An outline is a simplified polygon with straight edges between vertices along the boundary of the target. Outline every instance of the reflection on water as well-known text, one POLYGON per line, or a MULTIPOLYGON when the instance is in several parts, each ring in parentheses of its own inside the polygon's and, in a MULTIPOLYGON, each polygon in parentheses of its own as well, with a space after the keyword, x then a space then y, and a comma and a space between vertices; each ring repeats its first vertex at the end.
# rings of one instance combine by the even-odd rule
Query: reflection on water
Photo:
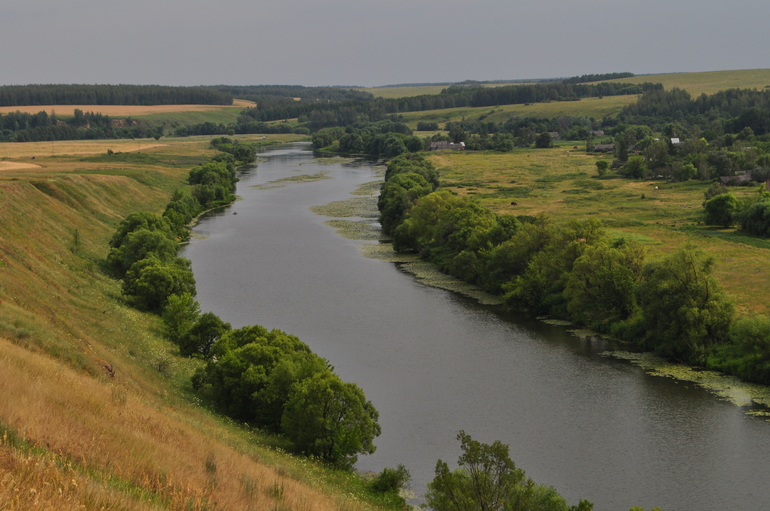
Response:
POLYGON ((376 440, 377 453, 359 459, 359 469, 376 471, 402 463, 412 472, 414 492, 421 496, 439 457, 453 465, 460 451, 455 437, 461 428, 484 443, 498 439, 510 445, 512 459, 538 483, 552 485, 573 504, 581 497, 593 501, 597 511, 659 506, 665 510, 757 510, 770 503, 770 424, 693 385, 646 374, 643 369, 625 361, 599 355, 612 347, 595 338, 570 334, 565 327, 551 325, 418 282, 392 262, 360 256, 362 242, 338 236, 326 217, 314 214, 309 208, 351 198, 350 192, 376 178, 377 171, 368 162, 314 161, 305 146, 293 145, 267 151, 257 169, 244 173, 236 193, 244 199, 202 221, 194 231, 205 238, 191 242, 183 255, 192 260, 202 309, 215 312, 236 327, 256 323, 294 333, 332 363, 341 378, 358 383, 379 411, 383 434, 376 440), (332 179, 285 181, 282 188, 258 189, 259 185, 301 174, 311 175, 321 172, 332 179))

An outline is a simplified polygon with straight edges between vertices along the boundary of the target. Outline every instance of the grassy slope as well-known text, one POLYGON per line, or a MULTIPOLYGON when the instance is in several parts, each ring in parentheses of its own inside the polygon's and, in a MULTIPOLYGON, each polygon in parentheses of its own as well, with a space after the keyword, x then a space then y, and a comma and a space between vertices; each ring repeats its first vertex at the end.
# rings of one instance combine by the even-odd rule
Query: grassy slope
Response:
POLYGON ((667 91, 675 87, 686 90, 694 97, 703 93, 710 94, 730 88, 751 88, 762 89, 770 85, 770 69, 754 69, 749 70, 714 71, 710 72, 665 74, 633 77, 613 81, 625 83, 636 83, 645 82, 662 83, 667 91))
POLYGON ((505 105, 497 107, 469 107, 402 113, 404 122, 414 130, 419 121, 444 123, 449 121, 476 120, 485 115, 484 122, 504 123, 510 116, 526 116, 550 118, 565 115, 585 116, 600 119, 608 115, 613 115, 619 112, 622 107, 635 102, 639 97, 634 96, 618 96, 599 98, 588 98, 577 101, 554 102, 513 105, 505 105))
MULTIPOLYGON (((519 149, 509 153, 444 151, 432 154, 431 158, 440 170, 442 185, 462 195, 473 195, 495 212, 530 215, 546 212, 558 223, 577 218, 597 217, 603 221, 613 236, 637 239, 648 246, 652 258, 692 240, 717 258, 716 277, 735 299, 740 313, 757 312, 770 313, 770 274, 766 272, 767 259, 770 255, 770 241, 742 235, 733 229, 715 230, 701 226, 703 193, 710 184, 699 181, 676 183, 628 180, 613 175, 601 180, 596 177, 595 161, 612 157, 587 156, 582 149, 573 150, 571 142, 552 149, 519 149)), ((740 197, 756 192, 749 188, 735 187, 731 191, 740 197)))
MULTIPOLYGON (((280 442, 221 419, 198 404, 188 384, 197 362, 177 357, 174 348, 161 338, 159 318, 127 308, 121 299, 119 282, 105 276, 101 269, 109 238, 118 222, 129 212, 141 210, 160 211, 191 165, 212 155, 198 140, 165 141, 166 145, 114 163, 80 156, 37 156, 38 169, 0 170, 0 392, 0 509, 62 509, 82 505, 86 509, 212 509, 215 502, 218 509, 365 509, 372 507, 353 495, 361 485, 355 478, 329 471, 271 449, 280 442), (74 245, 76 230, 81 244, 74 245)), ((106 141, 101 152, 112 146, 106 141)))
MULTIPOLYGON (((376 97, 391 98, 410 97, 428 94, 438 94, 449 85, 418 85, 416 86, 391 86, 363 88, 355 89, 368 92, 372 94, 376 97)), ((484 85, 490 87, 496 87, 508 85, 521 85, 521 83, 497 83, 484 85)))

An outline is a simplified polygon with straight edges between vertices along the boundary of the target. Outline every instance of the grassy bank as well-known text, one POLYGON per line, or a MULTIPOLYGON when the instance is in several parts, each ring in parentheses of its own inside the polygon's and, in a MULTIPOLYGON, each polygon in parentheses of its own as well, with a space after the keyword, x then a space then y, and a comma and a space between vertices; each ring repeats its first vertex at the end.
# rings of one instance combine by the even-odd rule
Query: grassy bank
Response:
MULTIPOLYGON (((32 168, 8 165, 32 161, 15 147, 0 147, 0 155, 15 154, 0 171, 0 420, 0 509, 57 509, 79 506, 89 509, 365 509, 378 507, 359 479, 280 452, 281 440, 225 420, 199 404, 188 381, 199 362, 178 357, 177 350, 160 336, 160 319, 125 306, 118 281, 108 278, 102 269, 110 238, 118 222, 130 212, 144 210, 159 212, 191 166, 212 156, 203 139, 161 139, 160 146, 107 158, 106 150, 120 151, 112 140, 85 149, 81 144, 58 142, 56 155, 37 154, 32 168)), ((270 136, 264 143, 297 139, 290 136, 270 136)))

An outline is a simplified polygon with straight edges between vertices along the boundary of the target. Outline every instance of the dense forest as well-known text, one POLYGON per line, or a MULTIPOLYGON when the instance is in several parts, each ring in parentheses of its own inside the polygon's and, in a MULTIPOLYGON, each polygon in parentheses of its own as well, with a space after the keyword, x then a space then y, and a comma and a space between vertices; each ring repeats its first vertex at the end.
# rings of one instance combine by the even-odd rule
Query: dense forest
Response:
MULTIPOLYGON (((341 102, 346 101, 371 101, 375 97, 370 93, 353 89, 340 87, 308 87, 296 85, 269 85, 237 86, 217 85, 219 86, 205 87, 221 93, 230 94, 235 98, 253 101, 259 104, 293 103, 341 102)), ((273 106, 265 106, 266 110, 273 106)))
POLYGON ((53 84, 35 84, 31 85, 0 86, 0 106, 75 105, 145 105, 192 104, 232 105, 233 97, 230 93, 199 87, 179 87, 152 85, 98 85, 76 84, 57 85, 53 84))

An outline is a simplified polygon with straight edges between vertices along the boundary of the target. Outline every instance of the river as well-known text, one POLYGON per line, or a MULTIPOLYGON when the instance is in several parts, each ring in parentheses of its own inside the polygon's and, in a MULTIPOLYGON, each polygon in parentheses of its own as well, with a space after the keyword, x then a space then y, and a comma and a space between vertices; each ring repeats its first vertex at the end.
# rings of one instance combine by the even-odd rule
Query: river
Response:
POLYGON ((608 346, 596 338, 576 336, 562 328, 421 283, 394 263, 362 256, 358 248, 366 242, 344 238, 325 223, 329 218, 310 212, 310 207, 350 198, 354 189, 377 178, 372 163, 315 158, 306 144, 292 144, 265 151, 257 168, 243 172, 236 192, 243 200, 203 218, 194 230, 196 237, 180 255, 191 259, 202 310, 212 311, 236 327, 257 324, 295 334, 329 362, 344 380, 357 383, 379 411, 382 435, 376 439, 377 453, 359 458, 357 469, 376 471, 402 463, 411 471, 415 501, 419 503, 439 457, 454 467, 460 452, 456 437, 459 429, 484 442, 499 440, 510 445, 511 459, 538 483, 553 486, 573 505, 581 498, 594 502, 596 511, 625 511, 632 506, 659 507, 665 511, 770 510, 770 423, 690 383, 652 375, 626 361, 600 355, 608 346))

